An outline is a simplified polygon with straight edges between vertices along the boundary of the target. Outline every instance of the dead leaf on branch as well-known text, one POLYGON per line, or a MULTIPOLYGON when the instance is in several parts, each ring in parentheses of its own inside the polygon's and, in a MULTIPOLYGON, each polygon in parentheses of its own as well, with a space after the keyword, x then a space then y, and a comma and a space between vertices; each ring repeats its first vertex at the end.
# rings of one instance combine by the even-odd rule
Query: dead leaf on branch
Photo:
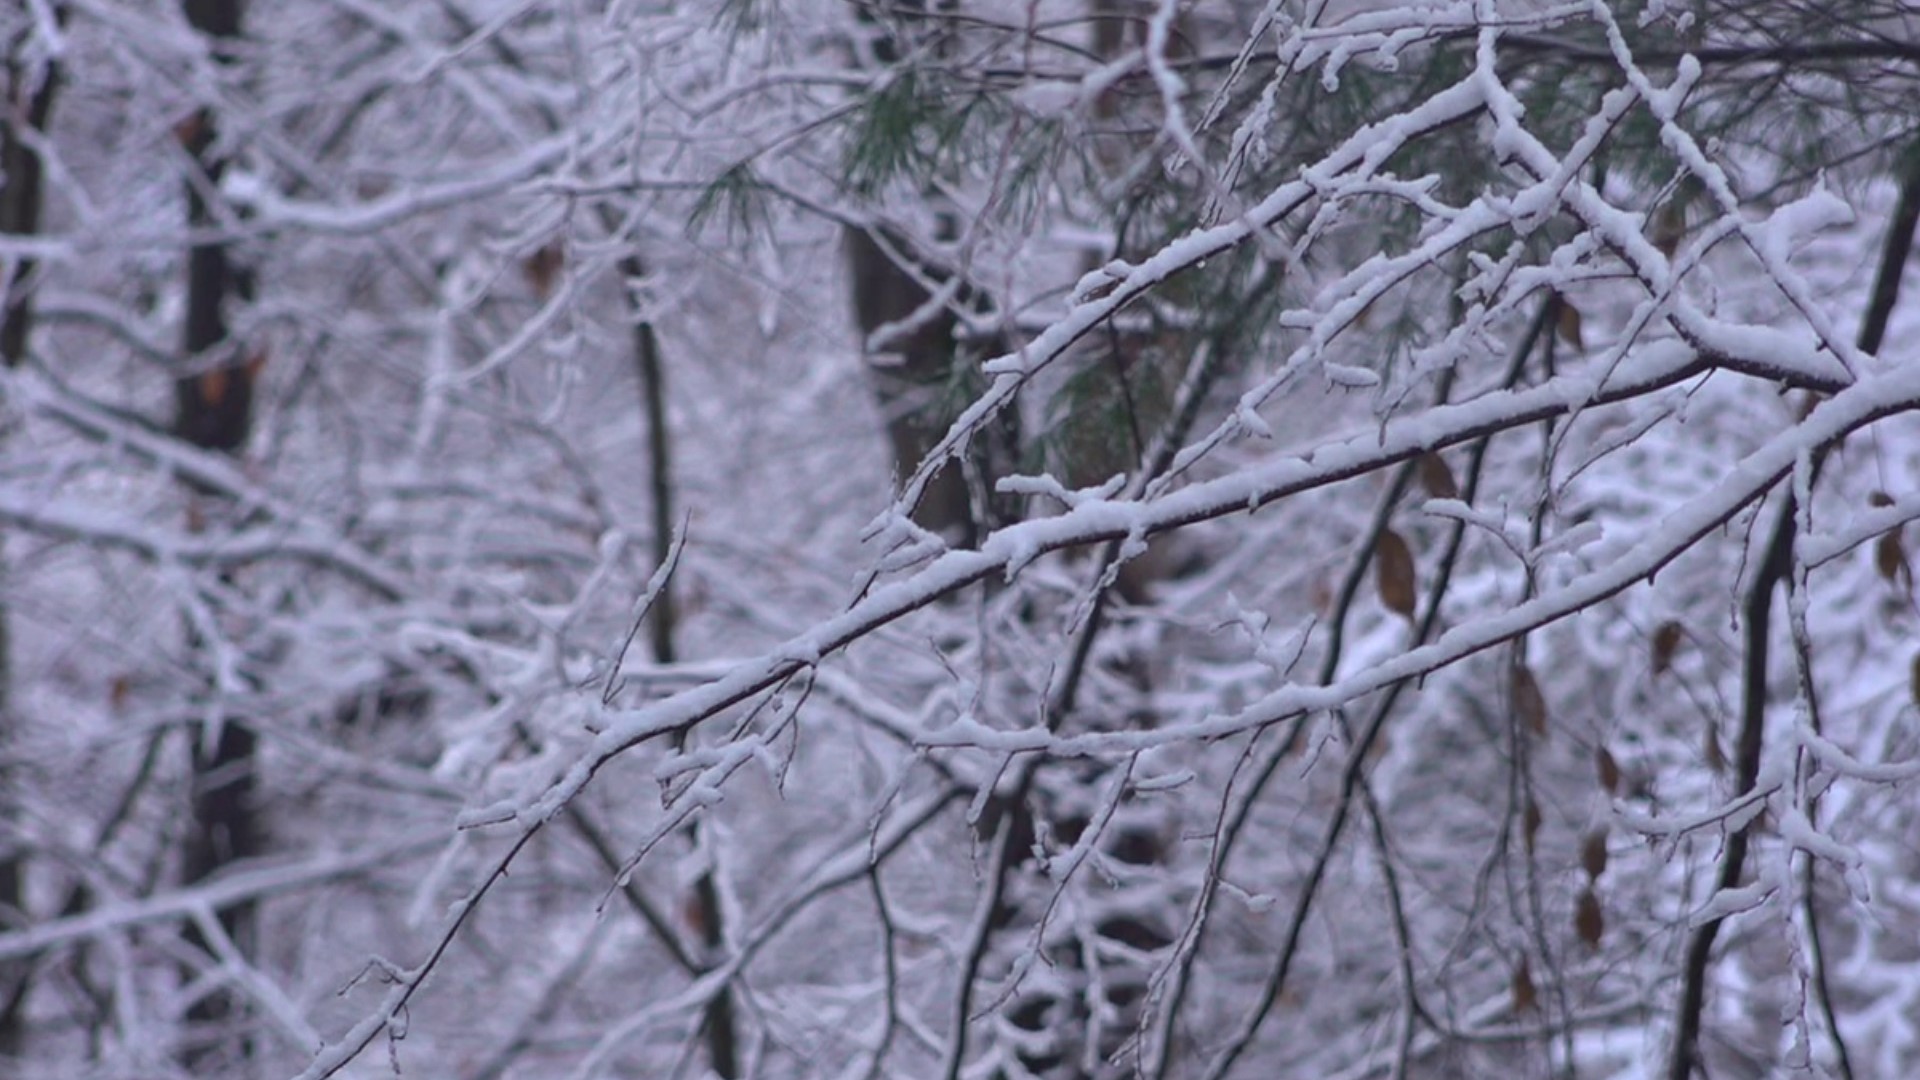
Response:
POLYGON ((1621 772, 1616 760, 1608 748, 1603 745, 1597 748, 1595 755, 1596 767, 1600 784, 1609 795, 1618 795, 1621 781, 1621 772))
POLYGON ((1710 720, 1706 725, 1704 751, 1707 764, 1715 774, 1724 774, 1727 768, 1727 762, 1718 735, 1717 726, 1710 720))
POLYGON ((1667 258, 1672 258, 1685 234, 1687 226, 1687 215, 1680 199, 1676 198, 1665 203, 1654 212, 1649 231, 1649 238, 1656 248, 1667 258))
POLYGON ((1543 820, 1538 804, 1529 798, 1523 811, 1523 838, 1525 849, 1530 856, 1535 854, 1537 835, 1543 820))
POLYGON ((196 109, 175 124, 172 133, 179 146, 192 152, 198 143, 207 127, 205 110, 196 109))
POLYGON ((564 253, 560 243, 555 241, 540 248, 525 258, 521 265, 522 274, 538 298, 544 301, 550 297, 554 283, 564 262, 564 253))
POLYGON ((1409 619, 1414 617, 1416 608, 1415 569, 1412 554, 1405 540, 1393 529, 1383 529, 1376 543, 1375 554, 1377 586, 1380 598, 1385 607, 1409 619))
POLYGON ((1434 498, 1447 499, 1459 499, 1460 492, 1449 466, 1439 454, 1431 451, 1421 452, 1417 459, 1418 476, 1423 488, 1434 498))
POLYGON ((1670 667, 1675 654, 1683 639, 1683 629, 1678 622, 1670 620, 1663 623, 1655 630, 1652 641, 1651 658, 1652 674, 1657 677, 1667 671, 1670 667))
POLYGON ((1513 1013, 1517 1015, 1529 1013, 1536 1009, 1538 1001, 1538 993, 1531 974, 1529 959, 1523 955, 1514 968, 1511 979, 1511 996, 1513 1013))
POLYGON ((1510 682, 1510 696, 1515 715, 1528 730, 1535 735, 1544 737, 1548 732, 1548 713, 1544 696, 1530 669, 1523 663, 1516 663, 1511 667, 1510 682))
POLYGON ((1896 527, 1880 537, 1875 546, 1875 560, 1876 568, 1882 578, 1893 584, 1911 589, 1912 583, 1912 571, 1903 546, 1903 529, 1896 527))
POLYGON ((1324 616, 1331 612, 1335 599, 1334 589, 1324 577, 1315 577, 1310 581, 1308 600, 1310 606, 1315 613, 1324 616))
POLYGON ((688 893, 681 899, 680 912, 683 921, 693 935, 703 940, 708 932, 706 913, 706 906, 697 890, 688 893))
POLYGON ((230 385, 231 369, 226 367, 219 367, 207 371, 197 377, 195 387, 201 404, 209 409, 216 408, 225 400, 230 385))
POLYGON ((1556 333, 1561 340, 1576 350, 1584 349, 1583 326, 1583 317, 1578 309, 1563 296, 1558 300, 1556 319, 1556 333))
POLYGON ((1590 947, 1597 948, 1604 934, 1605 922, 1604 914, 1599 901, 1591 888, 1583 889, 1578 899, 1574 922, 1576 931, 1581 941, 1590 947))
POLYGON ((1582 866, 1590 882, 1598 879, 1604 872, 1608 864, 1608 834, 1605 827, 1600 827, 1589 832, 1584 840, 1582 850, 1582 866))
POLYGON ((268 350, 263 346, 252 351, 238 365, 225 365, 209 369, 193 377, 193 390, 201 405, 208 409, 216 409, 224 403, 234 386, 236 373, 248 388, 256 383, 268 360, 268 350))

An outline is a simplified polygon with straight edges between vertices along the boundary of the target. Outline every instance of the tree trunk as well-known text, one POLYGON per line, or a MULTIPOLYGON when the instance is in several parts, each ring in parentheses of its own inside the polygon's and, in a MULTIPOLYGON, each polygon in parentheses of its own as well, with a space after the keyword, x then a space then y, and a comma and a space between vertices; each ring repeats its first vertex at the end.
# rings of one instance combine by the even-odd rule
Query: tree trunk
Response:
MULTIPOLYGON (((19 58, 29 39, 26 34, 8 42, 4 83, 0 83, 1 101, 20 104, 20 113, 0 107, 0 235, 27 236, 40 232, 44 166, 24 132, 45 132, 57 90, 60 72, 53 63, 33 72, 19 58)), ((33 319, 32 295, 35 260, 22 256, 6 270, 0 291, 0 363, 11 369, 25 362, 33 319)), ((31 977, 31 961, 0 963, 0 1059, 19 1058, 24 1048, 23 1011, 31 977)), ((0 926, 12 927, 24 921, 23 854, 17 850, 0 851, 0 926)), ((0 607, 0 749, 11 743, 12 654, 5 609, 0 607)), ((10 760, 0 760, 0 813, 11 817, 16 811, 10 760)), ((55 17, 64 23, 64 8, 56 8, 55 17)))
MULTIPOLYGON (((666 392, 658 338, 650 321, 635 324, 634 340, 637 371, 648 428, 650 487, 652 506, 653 553, 656 565, 665 565, 671 556, 673 537, 673 497, 671 443, 667 422, 666 392)), ((724 1080, 734 1080, 741 1075, 733 992, 723 985, 705 1007, 702 1030, 712 1071, 724 1080)), ((703 947, 702 965, 711 965, 725 943, 725 918, 712 868, 703 871, 695 882, 693 899, 703 947)), ((650 609, 649 638, 656 663, 669 664, 677 660, 676 609, 671 578, 663 584, 650 609)), ((644 277, 646 267, 636 255, 623 261, 622 272, 632 280, 644 277)), ((688 837, 698 847, 700 824, 697 819, 688 826, 688 837)))
MULTIPOLYGON (((250 430, 252 397, 251 372, 229 338, 226 314, 228 300, 248 290, 224 243, 201 239, 189 251, 182 357, 187 370, 175 380, 174 435, 198 447, 233 452, 243 447, 250 430)), ((222 717, 217 732, 199 729, 191 737, 191 821, 182 874, 188 884, 209 878, 229 864, 262 854, 265 839, 256 804, 256 736, 243 717, 222 717)), ((184 130, 184 142, 194 167, 185 184, 189 229, 203 232, 217 223, 207 199, 217 191, 225 163, 215 151, 217 117, 204 108, 184 130)), ((188 22, 210 38, 215 55, 240 32, 240 0, 184 0, 188 22)), ((194 1003, 188 1019, 216 1031, 233 1023, 240 1009, 238 999, 222 990, 194 1003)), ((243 901, 217 912, 221 927, 243 951, 249 950, 255 906, 243 901)), ((234 1048, 226 1038, 190 1047, 184 1056, 188 1069, 234 1048)), ((187 937, 204 948, 207 944, 190 926, 187 937)), ((237 1053, 246 1054, 244 1039, 237 1053)))
MULTIPOLYGON (((1007 342, 996 339, 966 349, 954 309, 971 306, 978 298, 965 283, 941 309, 914 317, 932 296, 921 280, 944 285, 954 271, 920 263, 918 279, 902 265, 918 257, 900 236, 881 226, 844 230, 854 310, 877 401, 885 421, 896 474, 902 481, 913 474, 956 417, 983 389, 983 376, 971 366, 974 360, 1006 351, 1007 342), (884 342, 875 342, 875 333, 890 327, 903 328, 884 342)), ((971 548, 990 530, 1018 519, 1019 501, 993 494, 993 477, 1011 472, 1020 452, 1018 417, 1009 409, 966 452, 965 461, 949 460, 935 474, 912 513, 915 524, 971 548)), ((923 0, 909 0, 892 8, 893 20, 886 29, 864 5, 857 14, 861 22, 877 30, 872 54, 885 65, 894 63, 907 53, 896 33, 915 24, 927 7, 923 0)), ((950 215, 941 216, 939 231, 946 240, 954 230, 950 215)), ((958 5, 951 0, 934 5, 949 15, 958 5)))
MULTIPOLYGON (((956 369, 955 316, 942 309, 896 340, 868 353, 869 371, 887 429, 895 470, 901 480, 911 475, 944 433, 966 398, 960 396, 965 386, 956 369)), ((875 238, 863 229, 848 229, 846 240, 856 319, 864 341, 885 327, 904 323, 930 299, 930 293, 894 260, 875 238)), ((977 540, 979 532, 964 471, 950 461, 935 475, 913 513, 918 525, 971 547, 977 540)))

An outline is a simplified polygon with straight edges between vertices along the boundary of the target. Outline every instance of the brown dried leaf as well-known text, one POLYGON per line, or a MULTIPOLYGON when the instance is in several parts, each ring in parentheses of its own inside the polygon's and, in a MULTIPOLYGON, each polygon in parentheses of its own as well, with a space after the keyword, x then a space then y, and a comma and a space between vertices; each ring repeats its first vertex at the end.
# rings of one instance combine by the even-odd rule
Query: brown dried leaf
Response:
POLYGON ((1511 667, 1510 682, 1510 696, 1516 717, 1536 736, 1545 736, 1548 731, 1548 715, 1545 699, 1530 669, 1524 663, 1516 663, 1511 667))
POLYGON ((1912 572, 1904 551, 1902 529, 1897 527, 1880 537, 1875 546, 1875 561, 1878 572, 1886 580, 1899 586, 1903 581, 1910 586, 1912 579, 1912 572))
POLYGON ((555 279, 564 262, 564 252, 559 242, 555 241, 540 248, 525 258, 521 266, 523 275, 539 299, 544 300, 550 296, 555 279))
POLYGON ((1582 865, 1590 882, 1594 881, 1604 872, 1608 864, 1608 834, 1604 826, 1588 832, 1583 843, 1582 852, 1582 865))
POLYGON ((1616 760, 1608 748, 1603 745, 1596 749, 1595 760, 1599 781, 1603 789, 1611 795, 1618 795, 1621 782, 1621 772, 1616 760))
POLYGON ((1513 1012, 1518 1015, 1533 1011, 1537 1006, 1539 996, 1531 974, 1529 958, 1522 956, 1513 970, 1511 981, 1511 995, 1513 1012))
POLYGON ((1706 726, 1704 751, 1707 763, 1710 769, 1717 774, 1724 774, 1727 768, 1727 762, 1719 739, 1716 725, 1710 721, 1706 726))
POLYGON ((1654 214, 1649 231, 1650 241, 1668 258, 1672 258, 1686 232, 1686 214, 1678 199, 1663 204, 1654 214))
POLYGON ((1561 340, 1576 349, 1584 348, 1582 325, 1583 321, 1581 313, 1573 304, 1562 297, 1559 302, 1556 318, 1556 332, 1561 340))
POLYGON ((1375 549, 1377 588, 1384 607, 1410 619, 1414 618, 1416 603, 1414 560, 1406 541, 1393 529, 1384 529, 1379 537, 1375 549))
POLYGON ((269 353, 265 345, 257 348, 248 356, 243 365, 244 374, 250 384, 256 383, 268 360, 269 353))
POLYGON ((115 712, 122 712, 130 695, 131 681, 129 676, 125 674, 116 675, 111 681, 109 688, 109 703, 115 712))
POLYGON ((219 367, 205 372, 196 378, 195 390, 202 404, 209 409, 216 408, 224 401, 230 384, 231 368, 219 367))
POLYGON ((1537 834, 1542 824, 1542 815, 1538 806, 1533 800, 1529 799, 1525 806, 1523 814, 1523 840, 1527 852, 1530 856, 1535 853, 1537 834))
POLYGON ((680 904, 682 920, 696 938, 704 939, 708 933, 705 907, 697 890, 684 895, 680 904))
POLYGON ((203 110, 196 110, 174 124, 173 133, 176 142, 183 148, 193 152, 205 128, 206 118, 203 110))
POLYGON ((1683 630, 1679 622, 1668 620, 1657 627, 1653 635, 1651 654, 1652 674, 1657 676, 1667 671, 1683 638, 1683 630))
POLYGON ((1605 926, 1605 918, 1600 904, 1592 889, 1588 888, 1582 891, 1578 900, 1574 923, 1575 928, 1580 940, 1590 947, 1597 947, 1603 935, 1605 926))
POLYGON ((1894 500, 1886 491, 1875 490, 1868 497, 1869 506, 1876 508, 1885 508, 1894 504, 1894 500))
POLYGON ((1331 611, 1336 597, 1331 586, 1324 578, 1316 577, 1309 584, 1309 592, 1308 601, 1311 608, 1318 614, 1324 616, 1331 611))
POLYGON ((1460 498, 1460 491, 1448 465, 1440 455, 1431 451, 1421 452, 1417 459, 1418 476, 1423 487, 1433 498, 1456 499, 1460 498))
POLYGON ((1376 762, 1384 758, 1392 748, 1392 740, 1386 729, 1382 729, 1368 744, 1365 751, 1364 759, 1370 762, 1376 762))

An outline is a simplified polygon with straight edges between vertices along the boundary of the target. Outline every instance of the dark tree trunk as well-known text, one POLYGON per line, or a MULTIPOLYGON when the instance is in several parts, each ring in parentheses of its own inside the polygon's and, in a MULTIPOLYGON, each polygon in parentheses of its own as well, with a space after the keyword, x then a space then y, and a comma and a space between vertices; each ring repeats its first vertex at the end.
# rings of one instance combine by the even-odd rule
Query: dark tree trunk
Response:
MULTIPOLYGON (((916 322, 915 328, 868 352, 870 378, 885 421, 896 474, 903 479, 913 473, 962 409, 974 399, 984 384, 975 364, 986 355, 1003 351, 1004 342, 988 341, 967 349, 959 336, 960 322, 951 309, 943 308, 916 322)), ((992 478, 1011 470, 1019 440, 1017 420, 1008 411, 967 452, 965 468, 957 461, 946 461, 927 486, 912 515, 917 524, 970 548, 988 531, 1017 518, 1017 503, 992 493, 992 478)), ((884 246, 868 231, 849 228, 846 239, 855 317, 865 341, 884 328, 907 324, 932 296, 896 259, 902 245, 890 242, 884 246)), ((946 273, 930 267, 925 275, 938 282, 946 273)), ((953 303, 966 304, 971 298, 963 288, 953 303)), ((880 240, 894 239, 881 231, 880 240)))
MULTIPOLYGON (((941 311, 905 337, 869 354, 869 370, 888 433, 895 470, 902 479, 910 475, 943 434, 956 410, 952 404, 955 352, 953 336, 955 320, 951 312, 941 311)), ((890 257, 868 232, 849 228, 846 240, 857 323, 865 339, 887 325, 905 322, 931 295, 890 257)), ((965 474, 950 462, 932 479, 914 512, 914 521, 926 529, 972 544, 975 531, 965 474)))
MULTIPOLYGON (((202 238, 189 251, 182 353, 186 369, 175 383, 176 408, 173 431, 180 439, 202 448, 233 452, 244 446, 251 426, 251 372, 229 337, 226 309, 231 298, 244 296, 247 284, 223 242, 202 238)), ((262 854, 265 839, 256 804, 256 735, 243 717, 223 717, 218 732, 193 732, 191 820, 182 873, 189 884, 213 876, 229 864, 262 854)), ((186 129, 184 142, 197 175, 188 175, 185 186, 189 228, 202 235, 217 223, 207 199, 217 190, 225 164, 218 151, 216 117, 204 108, 186 129)), ((216 1034, 216 1041, 187 1048, 187 1067, 236 1052, 236 1043, 218 1032, 237 1021, 240 1005, 236 998, 222 990, 195 1003, 188 1018, 216 1034)), ((183 0, 188 21, 209 39, 215 56, 240 32, 241 0, 183 0)), ((244 950, 248 949, 255 912, 251 903, 238 903, 217 912, 222 929, 244 950)), ((189 929, 189 938, 204 946, 199 934, 189 929)), ((237 1053, 246 1054, 245 1040, 238 1040, 237 1053)))
MULTIPOLYGON (((970 310, 980 298, 964 284, 946 306, 913 323, 915 328, 873 348, 873 336, 883 328, 907 323, 932 297, 922 280, 944 286, 952 273, 944 267, 917 265, 920 281, 901 264, 916 257, 900 236, 880 226, 844 230, 854 309, 876 397, 885 421, 896 474, 902 481, 913 474, 959 413, 983 388, 985 380, 974 365, 979 359, 1006 351, 1006 341, 962 342, 955 310, 970 310)), ((965 460, 948 460, 932 478, 912 512, 915 524, 971 548, 990 530, 1018 519, 1019 501, 993 495, 993 478, 1013 471, 1021 449, 1018 419, 1009 409, 966 452, 965 460)), ((938 34, 938 24, 920 21, 929 6, 924 0, 905 0, 886 9, 885 19, 863 4, 857 18, 874 31, 873 56, 883 64, 893 64, 907 53, 900 36, 926 29, 938 34)), ((956 0, 938 0, 932 8, 950 14, 958 7, 956 0)), ((951 219, 942 217, 942 234, 953 232, 951 219)), ((935 52, 944 54, 945 45, 936 43, 935 52)))
MULTIPOLYGON (((636 366, 647 425, 654 556, 656 565, 664 565, 671 558, 674 516, 671 447, 664 376, 657 333, 649 320, 636 323, 634 339, 636 366)), ((702 1033, 712 1071, 723 1080, 734 1080, 741 1075, 734 996, 730 987, 721 987, 704 1010, 702 1033)), ((702 873, 695 882, 693 901, 704 951, 701 963, 710 965, 725 944, 725 919, 712 869, 702 873)), ((656 663, 669 664, 678 658, 675 633, 678 616, 670 577, 654 600, 650 611, 649 638, 656 663)), ((636 255, 624 260, 622 272, 635 281, 645 276, 646 267, 636 255)), ((698 824, 689 825, 689 836, 698 844, 698 824)))
MULTIPOLYGON (((6 43, 5 79, 0 84, 0 235, 27 236, 39 233, 43 195, 43 165, 25 133, 46 131, 58 86, 59 70, 51 63, 39 71, 30 70, 17 59, 27 39, 25 32, 6 43)), ((33 322, 32 293, 36 260, 23 257, 8 266, 0 280, 0 364, 13 369, 25 362, 33 322)), ((31 961, 0 963, 0 1059, 18 1058, 24 1050, 23 1011, 31 979, 31 961)), ((0 927, 11 928, 24 920, 23 853, 14 850, 0 851, 0 927)), ((12 686, 11 645, 5 611, 0 609, 0 749, 12 742, 10 703, 12 686)), ((10 760, 0 760, 0 813, 12 818, 16 812, 10 760)), ((65 8, 55 8, 57 19, 64 22, 65 8)))
MULTIPOLYGON (((30 148, 23 132, 45 132, 58 86, 59 70, 50 65, 40 73, 38 85, 31 83, 36 73, 24 68, 12 54, 22 42, 9 42, 3 100, 0 104, 0 233, 18 236, 34 235, 39 231, 43 193, 43 165, 37 153, 30 148)), ((6 273, 3 311, 0 315, 0 360, 11 368, 23 362, 32 321, 30 295, 36 260, 22 256, 6 273)))

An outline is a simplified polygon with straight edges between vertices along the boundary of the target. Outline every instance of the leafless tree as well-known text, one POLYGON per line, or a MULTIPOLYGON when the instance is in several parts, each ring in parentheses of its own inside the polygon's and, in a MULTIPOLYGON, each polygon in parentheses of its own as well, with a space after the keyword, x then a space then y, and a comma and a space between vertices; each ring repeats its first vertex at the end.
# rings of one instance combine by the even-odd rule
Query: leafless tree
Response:
POLYGON ((6 844, 0 852, 0 1051, 28 1075, 865 1076, 1080 1077, 1903 1074, 1920 1053, 1898 1020, 1914 979, 1900 946, 1920 920, 1905 874, 1915 765, 1912 573, 1902 528, 1920 509, 1911 308, 1899 296, 1920 204, 1912 17, 1893 4, 1035 0, 622 3, 34 0, 0 17, 0 260, 6 844))

